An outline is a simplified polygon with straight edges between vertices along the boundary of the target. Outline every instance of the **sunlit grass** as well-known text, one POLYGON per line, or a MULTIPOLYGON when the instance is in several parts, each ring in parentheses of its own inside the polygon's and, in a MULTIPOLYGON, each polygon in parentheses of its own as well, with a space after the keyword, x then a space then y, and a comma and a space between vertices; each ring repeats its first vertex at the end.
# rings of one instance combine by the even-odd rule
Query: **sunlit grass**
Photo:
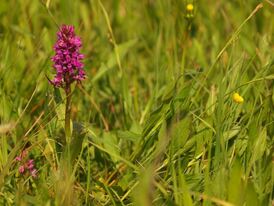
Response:
POLYGON ((0 1, 0 205, 194 205, 252 206, 273 204, 273 188, 274 174, 273 170, 274 98, 273 81, 274 77, 273 56, 273 3, 266 1, 259 3, 254 0, 221 1, 115 0, 95 0, 83 1, 66 0, 16 1, 0 1), (64 118, 65 110, 65 92, 49 84, 47 77, 52 79, 54 75, 51 59, 58 26, 63 24, 74 25, 83 43, 81 52, 85 54, 85 69, 88 78, 80 84, 72 87, 72 110, 73 129, 71 146, 65 146, 64 118), (19 163, 14 159, 24 150, 28 150, 28 159, 34 159, 38 178, 19 174, 19 163))

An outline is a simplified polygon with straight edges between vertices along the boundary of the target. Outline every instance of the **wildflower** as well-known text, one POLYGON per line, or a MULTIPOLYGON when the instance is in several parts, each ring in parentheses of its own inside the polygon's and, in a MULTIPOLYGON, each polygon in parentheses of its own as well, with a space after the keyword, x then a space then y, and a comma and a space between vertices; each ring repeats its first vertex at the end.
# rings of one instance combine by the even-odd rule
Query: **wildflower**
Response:
POLYGON ((15 160, 20 162, 22 159, 22 157, 18 156, 15 158, 15 160))
POLYGON ((186 12, 185 17, 189 20, 190 20, 194 18, 194 5, 191 3, 187 3, 185 9, 185 14, 186 12))
POLYGON ((27 167, 30 171, 31 170, 34 168, 34 161, 35 160, 31 159, 27 162, 27 167))
POLYGON ((194 9, 194 8, 193 4, 189 3, 186 5, 186 9, 188 12, 192 12, 194 9))
POLYGON ((237 103, 243 103, 244 102, 244 98, 243 97, 238 94, 240 93, 234 93, 233 96, 233 100, 237 103))
POLYGON ((20 162, 20 165, 18 169, 19 173, 23 175, 23 174, 27 174, 30 175, 35 178, 37 177, 37 173, 38 173, 37 169, 35 167, 35 163, 33 159, 28 159, 26 158, 27 154, 27 151, 25 150, 23 150, 21 154, 14 159, 18 162, 20 162))
POLYGON ((25 172, 25 168, 24 165, 19 166, 19 170, 18 168, 19 172, 19 173, 23 174, 25 172))
POLYGON ((70 84, 75 81, 80 81, 85 79, 85 73, 83 69, 84 66, 82 62, 84 55, 79 52, 82 45, 80 37, 76 36, 74 31, 74 27, 69 25, 63 25, 57 33, 57 41, 54 46, 55 54, 52 58, 54 65, 52 66, 56 69, 56 74, 54 78, 51 82, 54 86, 59 87, 63 87, 70 84))

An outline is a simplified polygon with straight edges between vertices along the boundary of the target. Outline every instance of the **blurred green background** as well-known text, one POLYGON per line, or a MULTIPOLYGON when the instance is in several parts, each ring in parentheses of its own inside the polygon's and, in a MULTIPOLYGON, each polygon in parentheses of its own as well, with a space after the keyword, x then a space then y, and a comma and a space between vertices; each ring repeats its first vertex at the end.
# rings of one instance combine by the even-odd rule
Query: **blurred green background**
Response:
POLYGON ((88 78, 74 90, 72 114, 74 122, 82 123, 86 136, 74 145, 78 155, 75 167, 75 182, 72 189, 76 201, 69 204, 82 205, 230 205, 270 205, 273 194, 273 106, 274 97, 273 88, 273 5, 272 1, 242 0, 225 1, 137 0, 46 0, 0 0, 0 126, 1 147, 0 162, 1 180, 0 203, 6 205, 36 205, 55 204, 62 187, 56 184, 59 152, 58 139, 63 135, 62 130, 64 109, 62 90, 54 89, 46 79, 54 76, 51 59, 59 25, 66 24, 75 25, 76 33, 82 38, 85 69, 88 78), (20 182, 16 165, 12 160, 23 147, 30 147, 31 154, 40 168, 38 180, 20 182), (232 101, 232 92, 238 92, 244 97, 244 103, 239 105, 232 101), (193 4, 195 10, 187 11, 186 4, 193 4))

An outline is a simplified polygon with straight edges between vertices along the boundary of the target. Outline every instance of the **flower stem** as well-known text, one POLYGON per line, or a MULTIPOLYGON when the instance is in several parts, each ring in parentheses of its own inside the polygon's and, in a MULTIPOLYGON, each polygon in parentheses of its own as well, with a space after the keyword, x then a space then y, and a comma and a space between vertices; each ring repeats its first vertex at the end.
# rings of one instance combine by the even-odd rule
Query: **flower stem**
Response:
POLYGON ((65 160, 66 158, 65 165, 66 171, 68 175, 68 177, 70 177, 71 171, 71 151, 70 151, 72 135, 71 132, 71 123, 70 125, 71 117, 71 87, 70 83, 66 83, 65 91, 66 95, 66 100, 65 117, 65 132, 66 144, 65 160))
POLYGON ((70 122, 71 116, 71 88, 70 84, 66 84, 65 93, 66 91, 66 100, 65 117, 65 128, 66 144, 69 145, 70 145, 71 139, 71 129, 70 124, 71 126, 70 122))

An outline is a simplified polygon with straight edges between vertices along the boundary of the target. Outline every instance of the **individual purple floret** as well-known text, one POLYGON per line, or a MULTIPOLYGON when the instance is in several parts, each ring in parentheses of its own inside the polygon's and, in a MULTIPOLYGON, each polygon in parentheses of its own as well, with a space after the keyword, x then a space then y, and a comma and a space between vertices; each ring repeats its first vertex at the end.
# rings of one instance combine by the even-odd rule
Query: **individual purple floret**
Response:
POLYGON ((85 56, 79 52, 80 48, 82 45, 80 37, 76 36, 74 31, 74 27, 69 25, 63 25, 57 33, 57 41, 54 46, 55 54, 52 58, 54 64, 53 66, 56 70, 56 75, 54 79, 50 81, 54 86, 58 87, 68 85, 75 81, 80 81, 85 79, 85 73, 83 69, 84 65, 81 61, 85 56))
POLYGON ((28 151, 24 150, 19 154, 20 155, 16 157, 15 160, 21 162, 19 161, 23 161, 21 160, 27 156, 27 152, 28 151))
POLYGON ((30 171, 31 170, 34 168, 34 161, 35 160, 31 159, 30 160, 29 159, 27 163, 27 167, 30 171))
POLYGON ((15 158, 15 160, 20 162, 22 159, 22 157, 18 156, 15 158))
POLYGON ((18 168, 19 172, 19 173, 23 174, 25 172, 25 168, 24 165, 19 166, 19 170, 18 168))
POLYGON ((37 169, 33 169, 29 171, 31 172, 30 173, 33 178, 36 178, 37 176, 37 171, 38 173, 37 169))

